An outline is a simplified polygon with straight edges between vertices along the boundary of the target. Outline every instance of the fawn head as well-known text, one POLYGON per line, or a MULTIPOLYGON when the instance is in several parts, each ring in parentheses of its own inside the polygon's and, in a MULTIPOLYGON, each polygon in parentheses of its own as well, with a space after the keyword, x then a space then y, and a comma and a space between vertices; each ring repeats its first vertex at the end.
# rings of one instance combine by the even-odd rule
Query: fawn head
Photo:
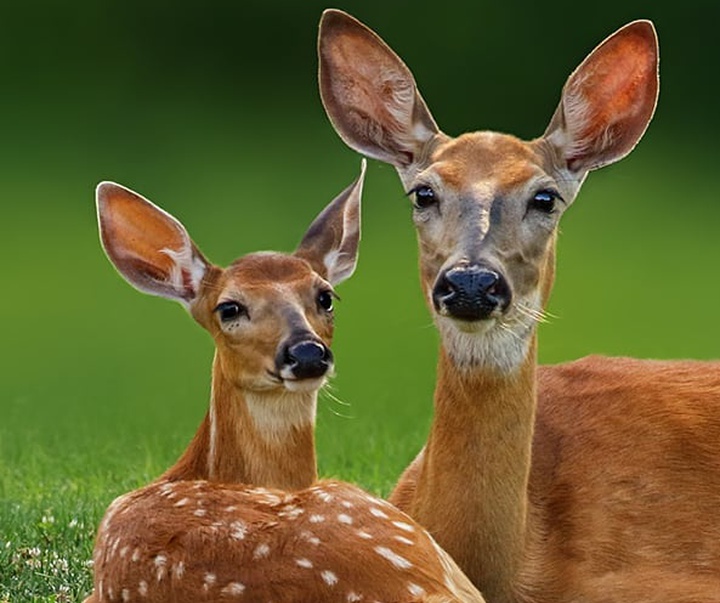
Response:
POLYGON ((123 277, 138 290, 181 302, 200 325, 212 335, 216 345, 218 364, 225 379, 239 388, 257 392, 318 390, 334 366, 330 347, 333 331, 334 286, 351 276, 355 269, 360 235, 360 204, 365 168, 364 161, 360 177, 325 208, 313 222, 294 253, 260 252, 242 257, 224 269, 210 263, 199 250, 179 221, 135 192, 111 182, 103 182, 97 186, 97 204, 101 241, 107 256, 123 277))
POLYGON ((510 135, 487 131, 472 132, 453 138, 440 131, 420 94, 409 68, 375 33, 349 15, 337 10, 327 10, 322 17, 319 36, 320 90, 325 109, 339 136, 357 152, 394 165, 413 204, 413 215, 419 243, 421 283, 447 350, 460 366, 486 363, 507 373, 520 365, 527 355, 532 333, 550 294, 554 276, 556 236, 559 218, 575 198, 588 171, 616 162, 630 152, 642 136, 654 112, 658 93, 658 46, 654 28, 649 21, 633 21, 602 42, 572 74, 563 88, 560 103, 543 136, 528 143, 510 135))

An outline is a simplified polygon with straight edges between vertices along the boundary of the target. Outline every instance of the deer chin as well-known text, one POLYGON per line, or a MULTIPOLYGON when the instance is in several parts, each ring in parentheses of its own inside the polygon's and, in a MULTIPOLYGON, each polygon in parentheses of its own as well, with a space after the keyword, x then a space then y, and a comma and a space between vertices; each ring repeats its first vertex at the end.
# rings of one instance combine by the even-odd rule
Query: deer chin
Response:
POLYGON ((437 315, 436 320, 443 344, 454 363, 463 370, 482 368, 503 374, 512 374, 520 368, 525 360, 529 351, 531 338, 526 327, 519 332, 506 324, 506 317, 488 319, 477 321, 462 321, 437 315))
POLYGON ((317 378, 295 379, 291 379, 287 378, 282 381, 284 388, 289 392, 308 392, 319 391, 324 386, 327 381, 327 375, 317 378))

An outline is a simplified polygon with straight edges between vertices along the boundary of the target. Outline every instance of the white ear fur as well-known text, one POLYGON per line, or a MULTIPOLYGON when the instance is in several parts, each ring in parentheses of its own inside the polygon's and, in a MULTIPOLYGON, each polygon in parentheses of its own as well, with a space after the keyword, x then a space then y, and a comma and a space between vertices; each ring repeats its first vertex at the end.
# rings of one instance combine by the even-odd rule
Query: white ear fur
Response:
POLYGON ((364 158, 361 162, 361 171, 358 179, 342 192, 317 216, 308 229, 294 254, 308 261, 316 271, 333 285, 340 283, 349 278, 356 269, 361 230, 361 203, 362 191, 366 169, 366 161, 364 158))
POLYGON ((642 137, 654 113, 658 95, 658 44, 655 29, 650 21, 639 20, 626 25, 610 36, 594 49, 568 79, 564 87, 560 103, 545 133, 545 139, 560 151, 569 170, 580 174, 616 162, 628 154, 642 137))
POLYGON ((183 225, 175 218, 134 191, 112 182, 101 182, 96 189, 97 212, 102 245, 109 259, 126 281, 139 290, 143 292, 176 300, 188 307, 195 300, 209 265, 192 241, 183 225))
POLYGON ((327 114, 336 131, 347 145, 360 153, 402 168, 411 165, 439 130, 418 90, 412 74, 405 64, 377 34, 348 14, 335 9, 327 9, 321 18, 318 44, 319 64, 319 79, 321 98, 327 114))

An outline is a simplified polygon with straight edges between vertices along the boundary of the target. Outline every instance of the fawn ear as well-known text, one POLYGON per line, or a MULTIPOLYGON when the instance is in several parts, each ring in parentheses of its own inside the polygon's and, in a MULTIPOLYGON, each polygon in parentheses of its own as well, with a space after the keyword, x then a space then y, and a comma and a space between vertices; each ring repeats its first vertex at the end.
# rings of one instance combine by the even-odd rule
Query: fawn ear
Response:
POLYGON ((135 192, 111 182, 102 182, 96 188, 96 198, 101 242, 109 259, 124 278, 140 291, 176 300, 188 306, 195 300, 205 273, 210 265, 193 243, 186 230, 179 221, 135 192))
POLYGON ((320 94, 327 114, 336 131, 348 146, 365 155, 401 167, 406 167, 412 164, 425 145, 439 130, 418 91, 412 74, 402 61, 377 34, 349 15, 339 10, 329 9, 322 14, 318 41, 320 94))
POLYGON ((356 269, 361 230, 361 220, 360 215, 362 191, 366 169, 366 162, 364 158, 361 163, 361 172, 358 179, 337 196, 313 221, 296 250, 295 255, 308 261, 316 272, 333 285, 337 284, 349 278, 356 269))
POLYGON ((544 135, 545 139, 558 149, 568 169, 577 173, 583 173, 618 161, 631 151, 643 135, 653 115, 657 101, 659 84, 658 75, 658 42, 653 24, 646 20, 639 20, 626 25, 602 42, 572 74, 564 86, 560 103, 544 135))

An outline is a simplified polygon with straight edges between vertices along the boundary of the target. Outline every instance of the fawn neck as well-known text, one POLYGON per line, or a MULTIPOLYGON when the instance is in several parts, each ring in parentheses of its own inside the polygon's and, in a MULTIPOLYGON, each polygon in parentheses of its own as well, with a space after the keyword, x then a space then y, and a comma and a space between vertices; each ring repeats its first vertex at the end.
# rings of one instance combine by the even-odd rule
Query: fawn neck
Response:
POLYGON ((489 602, 514 600, 511 585, 521 563, 526 538, 528 514, 527 488, 535 408, 536 335, 532 334, 526 360, 512 373, 502 374, 494 369, 457 366, 445 349, 441 348, 435 397, 435 415, 425 452, 425 460, 418 479, 414 510, 411 515, 438 537, 440 543, 463 568, 479 568, 478 575, 467 574, 479 586, 489 602))
POLYGON ((210 407, 201 425, 187 449, 178 462, 163 475, 164 480, 201 479, 227 483, 242 483, 288 490, 297 490, 310 486, 317 478, 314 432, 317 391, 291 392, 274 390, 265 392, 248 391, 234 383, 223 373, 222 363, 216 353, 213 365, 213 380, 210 407))

